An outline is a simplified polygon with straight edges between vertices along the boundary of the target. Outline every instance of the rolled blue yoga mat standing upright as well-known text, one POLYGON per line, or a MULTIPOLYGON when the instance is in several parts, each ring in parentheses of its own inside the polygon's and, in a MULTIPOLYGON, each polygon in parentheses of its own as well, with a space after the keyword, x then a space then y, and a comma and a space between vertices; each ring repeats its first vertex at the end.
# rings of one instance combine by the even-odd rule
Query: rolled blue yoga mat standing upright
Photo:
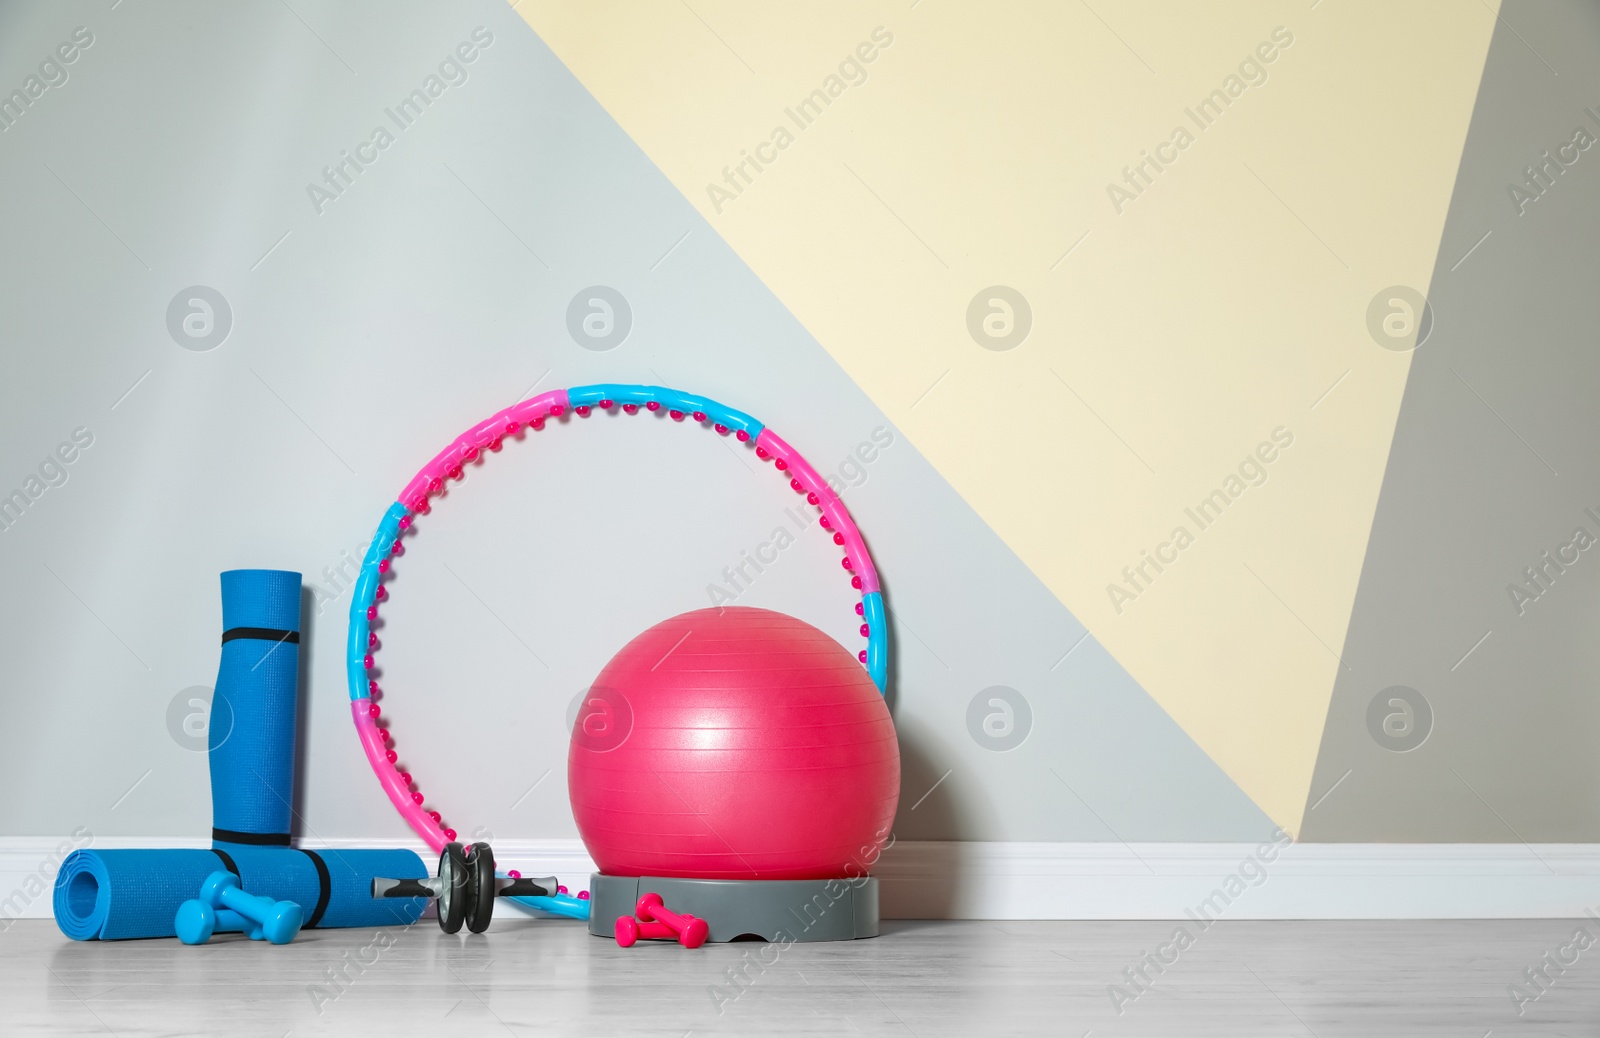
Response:
POLYGON ((287 847, 290 842, 297 714, 301 589, 300 573, 271 570, 234 570, 221 573, 223 628, 220 665, 211 708, 209 755, 213 809, 213 840, 226 844, 287 847))
POLYGON ((62 932, 75 940, 174 937, 174 916, 181 902, 195 897, 207 874, 224 869, 234 873, 248 893, 299 903, 305 912, 306 928, 404 926, 418 919, 427 899, 376 899, 371 896, 372 878, 422 878, 430 874, 418 854, 404 849, 303 850, 290 847, 297 719, 301 582, 299 573, 267 570, 233 570, 221 575, 223 627, 221 661, 212 707, 209 754, 213 802, 213 849, 83 849, 68 855, 59 871, 53 895, 54 916, 62 932))

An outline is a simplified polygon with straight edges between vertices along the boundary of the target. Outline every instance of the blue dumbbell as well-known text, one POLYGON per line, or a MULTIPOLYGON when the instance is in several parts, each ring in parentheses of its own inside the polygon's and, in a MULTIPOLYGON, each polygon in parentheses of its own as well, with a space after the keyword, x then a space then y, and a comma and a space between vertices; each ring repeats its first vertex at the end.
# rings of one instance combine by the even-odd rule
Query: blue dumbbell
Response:
POLYGON ((213 909, 203 901, 192 899, 182 903, 175 916, 174 925, 176 935, 185 944, 199 944, 207 942, 214 933, 241 932, 253 940, 264 940, 263 927, 228 909, 213 909))
POLYGON ((265 939, 273 944, 286 944, 294 938, 303 924, 303 910, 298 904, 249 894, 240 888, 237 877, 228 872, 220 871, 210 874, 202 885, 197 899, 184 902, 175 916, 175 931, 184 944, 203 944, 218 930, 242 930, 253 940, 265 939))

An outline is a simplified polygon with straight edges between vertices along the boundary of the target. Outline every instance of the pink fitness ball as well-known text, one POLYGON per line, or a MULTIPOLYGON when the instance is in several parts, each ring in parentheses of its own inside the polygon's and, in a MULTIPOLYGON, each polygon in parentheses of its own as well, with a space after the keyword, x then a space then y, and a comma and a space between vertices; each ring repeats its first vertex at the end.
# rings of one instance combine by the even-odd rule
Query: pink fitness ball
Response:
POLYGON ((845 876, 863 849, 880 841, 892 823, 898 801, 900 761, 894 726, 882 696, 853 655, 819 629, 780 612, 730 605, 689 612, 657 624, 625 645, 597 676, 569 743, 568 786, 577 827, 594 862, 605 875, 725 879, 819 879, 845 876))

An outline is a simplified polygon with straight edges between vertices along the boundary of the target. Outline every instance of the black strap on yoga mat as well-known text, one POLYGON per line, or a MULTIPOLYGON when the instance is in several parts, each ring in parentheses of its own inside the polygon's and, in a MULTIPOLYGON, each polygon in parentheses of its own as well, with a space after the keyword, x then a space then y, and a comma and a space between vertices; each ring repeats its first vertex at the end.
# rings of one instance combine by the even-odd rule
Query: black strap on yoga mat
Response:
POLYGON ((299 632, 278 629, 251 627, 236 627, 224 631, 220 639, 223 644, 236 639, 255 639, 294 644, 298 644, 300 639, 299 632))
POLYGON ((317 870, 319 882, 319 897, 316 905, 304 924, 305 928, 315 928, 321 920, 329 904, 331 896, 331 875, 322 857, 315 852, 302 848, 295 849, 310 858, 317 870))
POLYGON ((227 870, 234 875, 236 879, 242 879, 238 869, 232 857, 225 852, 216 848, 212 848, 212 852, 218 856, 227 870))
POLYGON ((217 828, 213 827, 212 836, 215 841, 255 846, 288 847, 290 842, 290 835, 286 833, 278 834, 270 834, 250 833, 217 828))

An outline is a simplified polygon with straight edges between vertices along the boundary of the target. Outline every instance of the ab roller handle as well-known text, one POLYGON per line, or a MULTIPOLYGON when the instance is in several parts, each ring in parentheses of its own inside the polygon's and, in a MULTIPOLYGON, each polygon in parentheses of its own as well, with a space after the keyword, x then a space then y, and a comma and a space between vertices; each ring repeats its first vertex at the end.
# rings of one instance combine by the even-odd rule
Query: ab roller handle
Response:
MULTIPOLYGON (((436 877, 421 879, 390 880, 378 878, 373 880, 373 897, 389 897, 397 898, 414 897, 438 898, 445 883, 436 877)), ((495 897, 546 897, 555 895, 557 881, 555 877, 496 877, 495 897)))

